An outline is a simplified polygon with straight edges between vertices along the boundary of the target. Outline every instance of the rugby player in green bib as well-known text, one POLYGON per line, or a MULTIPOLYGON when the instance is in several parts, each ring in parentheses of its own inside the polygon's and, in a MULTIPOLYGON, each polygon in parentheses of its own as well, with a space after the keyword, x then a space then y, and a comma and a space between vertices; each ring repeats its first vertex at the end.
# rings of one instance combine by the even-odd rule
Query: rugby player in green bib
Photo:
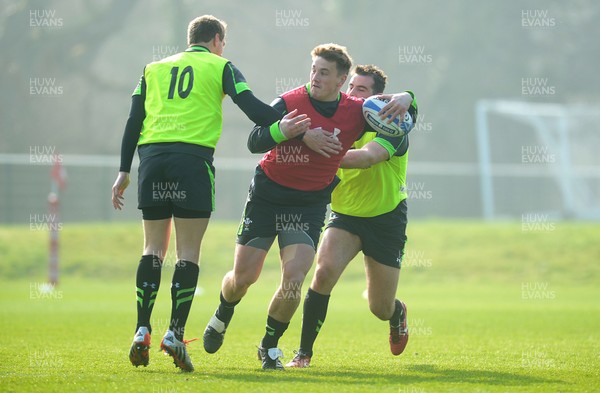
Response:
MULTIPOLYGON (((340 164, 341 168, 337 174, 341 181, 332 194, 331 215, 318 250, 317 264, 313 279, 304 301, 301 341, 296 356, 285 366, 297 368, 309 367, 313 351, 313 344, 325 320, 330 294, 347 265, 359 252, 363 251, 366 276, 369 307, 372 313, 381 320, 389 321, 389 345, 393 356, 403 352, 408 340, 407 311, 405 304, 396 298, 400 269, 406 237, 407 213, 406 174, 408 155, 408 135, 401 138, 399 143, 392 144, 378 133, 366 132, 345 155, 340 164)), ((380 68, 370 65, 355 67, 347 89, 348 95, 366 98, 384 92, 386 77, 380 68)), ((409 111, 413 118, 417 120, 417 104, 414 98, 409 111)))
POLYGON ((185 326, 193 300, 199 273, 199 256, 201 243, 214 207, 215 169, 212 164, 214 151, 222 131, 222 102, 226 94, 255 123, 277 130, 281 142, 309 130, 310 118, 292 112, 283 117, 280 113, 254 96, 241 72, 229 61, 221 56, 225 45, 226 23, 208 14, 191 20, 188 27, 188 47, 185 51, 147 65, 132 97, 131 109, 122 140, 120 171, 112 189, 113 208, 121 210, 123 203, 123 194, 129 183, 129 174, 136 147, 140 158, 138 182, 138 208, 142 210, 144 234, 143 253, 137 269, 136 286, 137 323, 129 357, 134 366, 148 366, 152 328, 150 319, 161 281, 161 270, 169 242, 172 220, 176 231, 176 262, 171 287, 171 314, 169 326, 159 347, 173 358, 175 365, 185 371, 193 371, 193 365, 187 351, 184 338, 185 326))

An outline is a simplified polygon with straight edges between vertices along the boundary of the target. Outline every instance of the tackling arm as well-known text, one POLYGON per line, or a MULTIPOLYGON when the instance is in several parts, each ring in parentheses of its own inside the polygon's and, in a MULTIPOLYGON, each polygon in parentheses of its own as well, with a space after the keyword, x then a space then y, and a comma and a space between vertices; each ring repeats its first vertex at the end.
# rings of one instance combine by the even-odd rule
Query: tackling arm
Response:
MULTIPOLYGON (((268 151, 275 147, 279 143, 285 139, 279 129, 279 123, 277 122, 269 126, 267 126, 256 124, 253 128, 248 138, 247 146, 251 153, 263 153, 268 151)), ((280 119, 287 111, 285 103, 281 98, 277 98, 272 103, 272 109, 280 113, 280 119)))
POLYGON ((248 138, 247 147, 253 153, 263 153, 272 149, 278 144, 286 140, 300 136, 306 132, 310 127, 310 123, 311 119, 305 114, 298 114, 298 111, 295 109, 288 113, 284 100, 279 97, 271 104, 275 110, 283 115, 280 121, 275 122, 269 126, 262 126, 258 124, 254 126, 248 138))
POLYGON ((340 163, 340 168, 354 168, 365 169, 378 163, 388 160, 390 157, 389 151, 380 144, 372 140, 360 149, 352 149, 347 152, 340 163))

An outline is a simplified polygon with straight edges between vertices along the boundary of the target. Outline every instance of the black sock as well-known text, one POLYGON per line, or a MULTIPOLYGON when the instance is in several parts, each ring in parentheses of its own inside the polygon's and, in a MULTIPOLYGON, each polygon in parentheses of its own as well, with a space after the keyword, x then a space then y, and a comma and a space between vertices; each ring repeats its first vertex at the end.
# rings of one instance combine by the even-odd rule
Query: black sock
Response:
POLYGON ((273 348, 277 347, 279 339, 287 329, 289 325, 289 322, 284 323, 276 320, 269 315, 267 319, 266 332, 261 342, 261 347, 267 349, 273 348))
POLYGON ((226 327, 227 327, 233 316, 235 307, 241 300, 241 299, 234 302, 227 302, 223 295, 221 291, 220 296, 220 303, 215 313, 216 317, 221 321, 224 322, 226 327))
POLYGON ((303 307, 303 313, 300 351, 310 356, 312 356, 314 342, 326 317, 330 295, 323 295, 316 292, 309 288, 306 295, 303 307))
POLYGON ((199 266, 191 262, 183 260, 179 260, 176 264, 173 276, 171 290, 172 307, 170 324, 169 329, 176 335, 174 336, 182 342, 185 330, 185 326, 191 307, 198 279, 199 271, 199 266))
POLYGON ((393 314, 389 321, 390 326, 396 328, 400 326, 400 319, 402 315, 403 310, 400 302, 397 298, 395 301, 395 309, 393 314))
POLYGON ((160 285, 162 262, 159 257, 152 255, 142 255, 136 274, 137 320, 136 332, 139 327, 144 326, 148 328, 151 333, 152 330, 150 320, 151 315, 158 291, 160 285))

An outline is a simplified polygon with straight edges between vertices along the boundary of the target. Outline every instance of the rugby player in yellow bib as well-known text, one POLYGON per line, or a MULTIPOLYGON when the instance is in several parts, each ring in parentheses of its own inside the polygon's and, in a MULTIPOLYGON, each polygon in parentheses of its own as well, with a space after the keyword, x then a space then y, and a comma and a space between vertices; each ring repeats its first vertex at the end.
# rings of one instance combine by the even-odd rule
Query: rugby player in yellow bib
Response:
MULTIPOLYGON (((349 262, 362 250, 364 256, 369 307, 372 313, 380 319, 389 322, 389 342, 391 352, 395 355, 402 353, 408 341, 407 312, 405 304, 396 298, 400 269, 406 237, 407 211, 405 186, 408 154, 408 135, 401 139, 385 137, 372 132, 366 132, 346 154, 342 160, 338 174, 341 181, 332 194, 331 215, 318 250, 317 264, 314 276, 304 302, 301 342, 295 357, 285 367, 308 368, 313 354, 313 345, 324 321, 331 292, 349 262)), ((365 98, 383 92, 387 78, 380 68, 370 65, 355 67, 347 89, 347 94, 365 98)), ((417 119, 417 104, 411 92, 413 101, 409 110, 413 119, 417 119)))

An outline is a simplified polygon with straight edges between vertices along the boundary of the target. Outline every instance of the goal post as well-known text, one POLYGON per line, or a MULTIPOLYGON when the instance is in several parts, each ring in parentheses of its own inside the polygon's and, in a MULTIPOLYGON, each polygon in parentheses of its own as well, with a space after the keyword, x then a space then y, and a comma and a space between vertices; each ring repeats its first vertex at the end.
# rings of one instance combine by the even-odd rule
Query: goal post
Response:
MULTIPOLYGON (((511 178, 533 178, 549 180, 553 182, 560 197, 560 206, 556 206, 550 214, 559 219, 600 220, 600 192, 598 185, 600 178, 600 162, 596 153, 600 120, 600 107, 569 106, 560 104, 499 100, 482 100, 476 103, 476 125, 479 161, 480 191, 483 217, 489 221, 508 214, 501 214, 498 207, 499 203, 495 187, 498 177, 511 178), (520 149, 521 162, 515 162, 513 150, 512 160, 493 154, 498 150, 508 149, 520 149), (507 134, 506 125, 512 121, 522 125, 521 133, 504 137, 498 137, 499 133, 507 134), (536 145, 526 145, 526 140, 536 140, 536 145), (502 120, 492 121, 492 116, 502 120), (574 155, 579 159, 574 162, 574 155)), ((531 213, 523 209, 522 214, 531 213)))

